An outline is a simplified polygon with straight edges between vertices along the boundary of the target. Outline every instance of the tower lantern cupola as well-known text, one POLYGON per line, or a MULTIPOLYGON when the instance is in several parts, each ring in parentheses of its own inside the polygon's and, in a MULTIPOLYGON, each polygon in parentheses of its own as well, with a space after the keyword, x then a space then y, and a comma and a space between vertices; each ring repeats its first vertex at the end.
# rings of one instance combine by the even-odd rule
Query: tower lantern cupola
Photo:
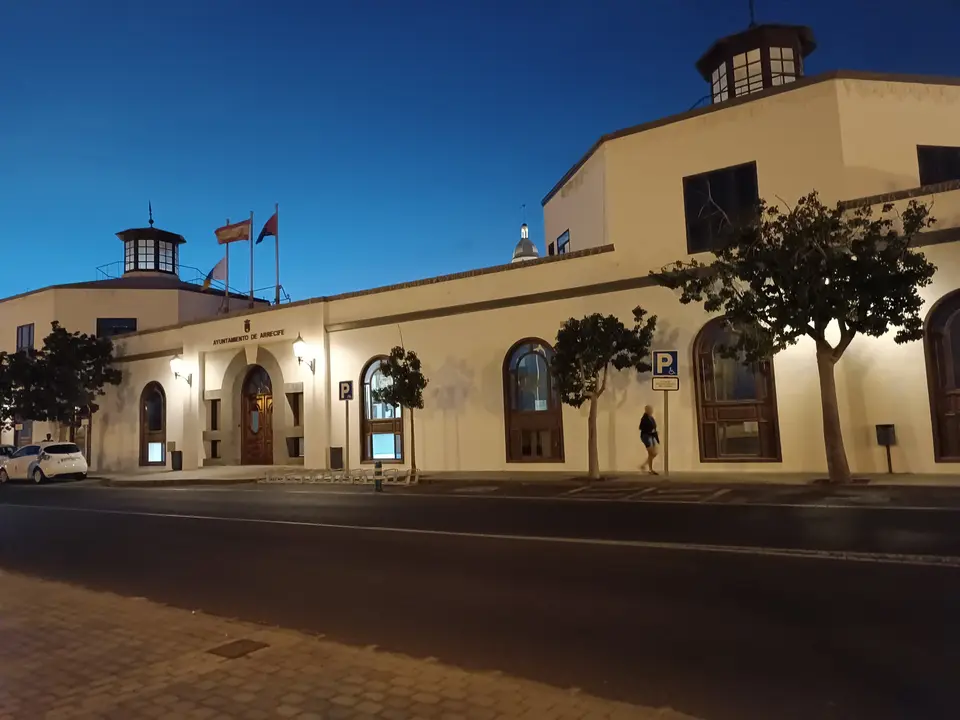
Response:
POLYGON ((529 238, 529 232, 527 224, 523 223, 521 226, 521 237, 515 248, 511 262, 518 262, 537 259, 539 258, 539 252, 535 244, 529 238))
POLYGON ((745 31, 717 40, 696 64, 697 69, 705 80, 710 83, 712 103, 720 103, 730 98, 739 97, 793 82, 803 76, 803 63, 805 58, 816 49, 816 44, 812 30, 804 26, 770 24, 756 25, 752 23, 745 31))
POLYGON ((185 238, 178 234, 155 228, 152 212, 152 204, 149 204, 149 227, 130 229, 117 233, 117 237, 124 243, 124 275, 147 272, 179 275, 179 246, 186 242, 185 238))

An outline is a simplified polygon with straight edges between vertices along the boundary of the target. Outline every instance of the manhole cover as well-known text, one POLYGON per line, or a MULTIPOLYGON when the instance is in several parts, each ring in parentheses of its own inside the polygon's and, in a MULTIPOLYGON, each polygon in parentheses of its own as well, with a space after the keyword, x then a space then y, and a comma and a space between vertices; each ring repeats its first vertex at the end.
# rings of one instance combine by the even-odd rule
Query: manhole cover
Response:
POLYGON ((213 654, 228 659, 237 659, 261 649, 268 647, 268 645, 264 643, 247 639, 240 639, 217 647, 207 651, 209 654, 213 654))

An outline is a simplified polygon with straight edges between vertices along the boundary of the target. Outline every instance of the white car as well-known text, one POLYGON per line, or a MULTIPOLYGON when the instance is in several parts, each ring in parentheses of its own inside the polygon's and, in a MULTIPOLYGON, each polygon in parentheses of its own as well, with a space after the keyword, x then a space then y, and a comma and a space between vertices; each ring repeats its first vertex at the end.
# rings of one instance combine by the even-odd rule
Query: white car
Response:
POLYGON ((10 480, 31 480, 36 483, 41 483, 48 479, 69 477, 81 479, 85 479, 88 471, 87 463, 80 449, 76 444, 67 442, 43 442, 22 447, 14 454, 5 460, 0 468, 0 484, 10 480))

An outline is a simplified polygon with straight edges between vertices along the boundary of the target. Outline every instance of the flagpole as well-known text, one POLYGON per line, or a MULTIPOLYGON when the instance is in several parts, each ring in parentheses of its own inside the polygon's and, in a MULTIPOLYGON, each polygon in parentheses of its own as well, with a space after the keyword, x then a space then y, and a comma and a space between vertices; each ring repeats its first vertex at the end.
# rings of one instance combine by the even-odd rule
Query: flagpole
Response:
MULTIPOLYGON (((230 299, 229 294, 229 250, 230 244, 228 241, 225 245, 225 256, 226 260, 225 275, 225 312, 229 313, 229 303, 230 299)), ((230 222, 228 217, 225 224, 229 226, 230 222)))
POLYGON ((254 227, 254 212, 251 211, 250 216, 249 235, 250 257, 250 295, 249 299, 250 307, 254 308, 254 239, 252 234, 254 227))
POLYGON ((278 203, 275 203, 276 226, 274 235, 275 239, 275 268, 276 272, 275 295, 275 304, 280 305, 280 291, 279 268, 279 207, 278 203))

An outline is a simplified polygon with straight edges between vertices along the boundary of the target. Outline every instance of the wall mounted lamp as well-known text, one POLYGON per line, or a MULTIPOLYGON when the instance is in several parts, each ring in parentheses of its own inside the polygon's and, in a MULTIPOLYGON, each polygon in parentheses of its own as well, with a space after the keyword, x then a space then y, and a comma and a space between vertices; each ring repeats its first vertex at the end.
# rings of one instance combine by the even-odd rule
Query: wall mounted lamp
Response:
POLYGON ((311 373, 315 373, 316 361, 312 354, 310 346, 303 340, 299 332, 297 338, 293 344, 293 350, 299 364, 306 363, 310 369, 311 373))
POLYGON ((189 386, 192 386, 192 373, 186 371, 186 365, 183 359, 178 355, 177 355, 170 359, 170 366, 175 378, 183 378, 189 386))

